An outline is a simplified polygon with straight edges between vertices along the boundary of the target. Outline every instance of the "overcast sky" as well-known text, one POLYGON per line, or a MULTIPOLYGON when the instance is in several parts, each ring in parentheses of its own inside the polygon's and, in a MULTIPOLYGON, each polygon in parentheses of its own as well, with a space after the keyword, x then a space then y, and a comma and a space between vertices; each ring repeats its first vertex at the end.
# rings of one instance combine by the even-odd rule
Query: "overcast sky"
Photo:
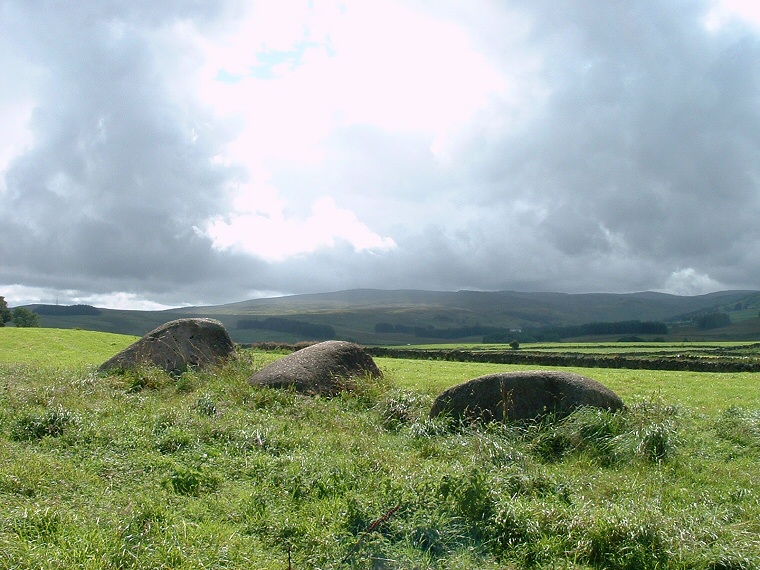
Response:
POLYGON ((760 11, 754 0, 470 0, 245 1, 241 0, 0 0, 0 292, 12 306, 32 302, 87 303, 99 306, 137 308, 226 303, 266 295, 329 291, 361 287, 586 292, 664 291, 681 294, 760 288, 760 11))

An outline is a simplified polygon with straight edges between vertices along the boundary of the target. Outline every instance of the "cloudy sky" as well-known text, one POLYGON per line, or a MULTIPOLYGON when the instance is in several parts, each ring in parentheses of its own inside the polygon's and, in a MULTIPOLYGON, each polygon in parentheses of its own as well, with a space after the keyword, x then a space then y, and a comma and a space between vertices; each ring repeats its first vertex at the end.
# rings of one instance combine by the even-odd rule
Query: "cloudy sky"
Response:
POLYGON ((590 292, 664 291, 681 294, 760 287, 760 14, 754 0, 471 0, 262 0, 0 0, 0 292, 12 306, 33 302, 88 303, 100 306, 136 308, 225 303, 268 295, 341 290, 355 287, 590 292))

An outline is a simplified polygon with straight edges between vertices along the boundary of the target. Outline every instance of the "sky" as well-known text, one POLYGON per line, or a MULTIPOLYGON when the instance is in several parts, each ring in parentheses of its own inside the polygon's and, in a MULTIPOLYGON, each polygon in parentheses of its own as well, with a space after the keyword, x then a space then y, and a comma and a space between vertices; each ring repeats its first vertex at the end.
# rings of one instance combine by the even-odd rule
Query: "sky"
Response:
POLYGON ((0 0, 0 293, 11 307, 36 302, 137 309, 219 304, 259 297, 361 288, 397 289, 554 291, 567 293, 657 291, 687 295, 760 286, 760 6, 753 0, 471 0, 184 0, 0 0))

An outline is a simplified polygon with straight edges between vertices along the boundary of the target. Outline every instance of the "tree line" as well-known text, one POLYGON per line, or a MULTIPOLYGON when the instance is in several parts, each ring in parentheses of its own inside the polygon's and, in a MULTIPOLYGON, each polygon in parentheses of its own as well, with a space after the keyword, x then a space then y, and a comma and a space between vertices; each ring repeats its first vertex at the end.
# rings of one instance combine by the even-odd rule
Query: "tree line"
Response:
POLYGON ((653 335, 667 335, 669 331, 668 327, 664 322, 652 321, 628 320, 629 321, 605 322, 593 322, 570 326, 550 328, 532 332, 537 341, 543 342, 568 338, 588 336, 627 335, 636 335, 640 334, 653 335))
POLYGON ((578 325, 519 331, 503 327, 499 327, 476 325, 448 328, 436 328, 431 325, 423 326, 416 326, 386 323, 376 323, 374 329, 377 334, 405 334, 424 338, 447 339, 456 339, 482 335, 484 343, 507 343, 516 340, 545 342, 580 336, 613 335, 621 334, 626 335, 642 334, 653 335, 668 335, 668 328, 665 323, 648 321, 631 320, 615 322, 595 322, 578 325))
POLYGON ((96 316, 101 314, 101 310, 91 305, 78 304, 76 305, 41 305, 37 306, 32 310, 39 315, 56 316, 96 316))
POLYGON ((332 339, 336 338, 336 333, 334 328, 330 325, 315 324, 293 319, 288 319, 280 317, 269 317, 261 320, 249 319, 242 319, 237 321, 236 329, 255 329, 289 333, 305 339, 321 340, 332 339))

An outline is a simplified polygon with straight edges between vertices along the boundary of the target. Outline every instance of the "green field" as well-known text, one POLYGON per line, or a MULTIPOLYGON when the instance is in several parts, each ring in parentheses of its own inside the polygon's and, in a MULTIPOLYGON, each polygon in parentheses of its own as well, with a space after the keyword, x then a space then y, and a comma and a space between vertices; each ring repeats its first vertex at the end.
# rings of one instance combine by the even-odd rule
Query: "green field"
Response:
POLYGON ((42 366, 63 367, 73 367, 100 364, 139 338, 134 336, 78 330, 0 327, 0 364, 34 364, 42 366))
POLYGON ((340 568, 495 569, 539 568, 614 569, 760 569, 760 374, 720 374, 603 369, 573 369, 605 383, 623 397, 629 409, 617 414, 582 409, 566 419, 519 425, 458 425, 426 418, 433 397, 444 388, 481 374, 519 368, 505 365, 377 358, 385 379, 331 399, 251 387, 246 380, 254 371, 282 355, 245 350, 222 368, 173 377, 151 369, 125 375, 96 375, 93 368, 135 338, 78 331, 0 329, 0 568, 336 569, 340 568))

